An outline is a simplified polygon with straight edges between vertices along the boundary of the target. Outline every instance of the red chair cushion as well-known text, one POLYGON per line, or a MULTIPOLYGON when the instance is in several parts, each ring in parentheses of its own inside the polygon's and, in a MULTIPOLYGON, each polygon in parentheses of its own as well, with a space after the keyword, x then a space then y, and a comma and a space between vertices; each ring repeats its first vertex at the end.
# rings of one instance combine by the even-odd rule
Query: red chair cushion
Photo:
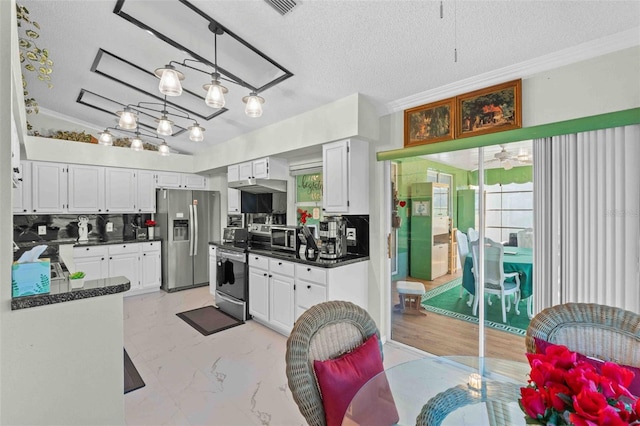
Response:
MULTIPOLYGON (((322 396, 327 426, 340 426, 351 401, 362 386, 379 373, 384 371, 378 338, 375 333, 361 345, 350 352, 338 358, 324 361, 314 360, 314 369, 322 396)), ((385 376, 382 381, 383 386, 377 386, 372 395, 380 400, 378 404, 375 399, 367 398, 368 402, 366 411, 368 425, 391 425, 398 422, 399 417, 385 376)))

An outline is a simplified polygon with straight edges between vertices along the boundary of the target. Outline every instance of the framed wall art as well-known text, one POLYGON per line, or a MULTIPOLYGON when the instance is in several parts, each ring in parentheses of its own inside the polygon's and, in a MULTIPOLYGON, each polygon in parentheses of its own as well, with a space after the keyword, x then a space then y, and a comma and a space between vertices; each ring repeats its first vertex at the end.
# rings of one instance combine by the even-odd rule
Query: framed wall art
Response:
POLYGON ((456 100, 457 116, 455 121, 456 133, 456 138, 473 136, 520 128, 522 124, 521 89, 521 81, 520 79, 457 96, 456 100))
POLYGON ((404 111, 404 147, 433 143, 454 139, 455 98, 450 98, 444 100, 408 109, 404 111))

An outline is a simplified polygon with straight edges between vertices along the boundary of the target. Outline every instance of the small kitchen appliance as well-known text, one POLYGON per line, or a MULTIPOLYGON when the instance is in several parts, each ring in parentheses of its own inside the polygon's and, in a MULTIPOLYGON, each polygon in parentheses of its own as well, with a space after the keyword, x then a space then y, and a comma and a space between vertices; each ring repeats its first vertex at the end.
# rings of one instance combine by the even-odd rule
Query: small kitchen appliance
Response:
POLYGON ((347 255, 347 223, 345 219, 340 216, 327 216, 319 224, 319 235, 321 242, 320 252, 319 257, 322 259, 338 259, 347 255))
POLYGON ((223 243, 242 243, 247 241, 248 235, 246 228, 232 227, 228 227, 224 229, 223 236, 223 243))
POLYGON ((300 232, 300 227, 292 226, 271 226, 271 248, 274 250, 280 250, 289 251, 295 253, 298 251, 299 247, 298 233, 300 232))

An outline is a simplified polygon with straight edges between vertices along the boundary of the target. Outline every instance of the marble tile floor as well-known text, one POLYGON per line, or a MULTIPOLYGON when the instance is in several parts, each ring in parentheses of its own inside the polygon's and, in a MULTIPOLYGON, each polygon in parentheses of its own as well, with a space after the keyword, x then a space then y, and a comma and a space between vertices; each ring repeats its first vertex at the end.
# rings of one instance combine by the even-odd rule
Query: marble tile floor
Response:
MULTIPOLYGON (((237 425, 256 426, 304 425, 305 421, 292 398, 285 374, 286 337, 254 321, 205 337, 174 314, 214 303, 207 286, 173 293, 160 292, 124 298, 124 346, 147 386, 125 395, 125 417, 127 425, 237 425)), ((419 353, 392 343, 385 343, 385 368, 420 357, 419 353)))

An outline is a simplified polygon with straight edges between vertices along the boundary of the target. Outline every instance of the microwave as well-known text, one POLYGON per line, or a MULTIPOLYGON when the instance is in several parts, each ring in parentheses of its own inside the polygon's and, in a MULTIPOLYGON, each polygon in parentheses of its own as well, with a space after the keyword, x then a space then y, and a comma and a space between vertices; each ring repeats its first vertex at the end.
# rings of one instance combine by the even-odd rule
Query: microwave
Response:
POLYGON ((291 226, 271 226, 271 248, 275 250, 285 250, 297 253, 299 246, 298 233, 301 227, 291 226))

